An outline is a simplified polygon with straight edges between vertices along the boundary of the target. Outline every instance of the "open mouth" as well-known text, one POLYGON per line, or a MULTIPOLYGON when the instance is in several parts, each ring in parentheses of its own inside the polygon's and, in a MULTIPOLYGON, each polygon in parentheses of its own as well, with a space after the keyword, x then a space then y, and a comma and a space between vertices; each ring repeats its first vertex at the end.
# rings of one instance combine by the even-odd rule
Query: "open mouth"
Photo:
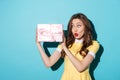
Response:
POLYGON ((78 34, 79 33, 74 33, 74 37, 75 35, 77 38, 78 34))

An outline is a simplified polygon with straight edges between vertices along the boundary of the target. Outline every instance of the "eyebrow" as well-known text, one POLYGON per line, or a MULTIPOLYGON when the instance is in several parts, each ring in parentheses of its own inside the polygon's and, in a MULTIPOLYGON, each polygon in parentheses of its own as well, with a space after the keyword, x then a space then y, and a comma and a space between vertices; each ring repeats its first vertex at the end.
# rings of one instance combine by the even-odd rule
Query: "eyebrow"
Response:
MULTIPOLYGON (((76 24, 81 23, 79 24, 83 24, 81 22, 77 22, 76 24)), ((72 22, 71 24, 73 24, 72 22)))

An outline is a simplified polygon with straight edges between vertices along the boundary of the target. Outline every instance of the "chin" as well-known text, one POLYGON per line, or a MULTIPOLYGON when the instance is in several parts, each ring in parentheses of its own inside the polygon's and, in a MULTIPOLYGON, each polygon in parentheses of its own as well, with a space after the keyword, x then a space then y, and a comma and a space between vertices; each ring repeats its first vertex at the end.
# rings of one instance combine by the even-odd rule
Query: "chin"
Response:
POLYGON ((84 37, 79 36, 74 36, 74 38, 79 40, 80 39, 84 37))

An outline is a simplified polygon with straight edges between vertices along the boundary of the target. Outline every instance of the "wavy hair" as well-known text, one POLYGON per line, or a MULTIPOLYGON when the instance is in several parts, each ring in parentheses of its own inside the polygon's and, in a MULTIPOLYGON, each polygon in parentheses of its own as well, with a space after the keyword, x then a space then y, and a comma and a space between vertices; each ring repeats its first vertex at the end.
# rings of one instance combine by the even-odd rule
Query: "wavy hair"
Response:
MULTIPOLYGON (((85 27, 84 29, 84 33, 82 39, 83 37, 83 45, 80 51, 79 50, 79 54, 83 56, 84 58, 88 53, 89 52, 86 48, 92 44, 92 38, 93 40, 92 31, 92 27, 88 18, 87 19, 87 15, 86 17, 85 15, 81 13, 76 13, 78 14, 74 14, 70 19, 68 23, 67 31, 66 44, 67 48, 70 48, 74 42, 75 40, 75 39, 72 33, 72 23, 73 19, 80 19, 83 23, 85 27)), ((62 53, 61 51, 62 55, 60 56, 64 57, 65 55, 65 53, 62 49, 62 53)))

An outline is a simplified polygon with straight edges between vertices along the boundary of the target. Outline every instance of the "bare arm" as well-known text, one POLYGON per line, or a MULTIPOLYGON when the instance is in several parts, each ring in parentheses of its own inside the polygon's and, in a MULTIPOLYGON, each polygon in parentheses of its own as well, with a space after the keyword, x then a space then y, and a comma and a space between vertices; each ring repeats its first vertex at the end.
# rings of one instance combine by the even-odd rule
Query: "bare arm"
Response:
POLYGON ((66 53, 66 54, 72 63, 79 72, 81 72, 85 70, 93 60, 94 58, 94 57, 88 54, 82 61, 78 60, 75 56, 72 55, 70 51, 65 47, 67 46, 63 46, 63 48, 66 53))
MULTIPOLYGON (((72 54, 71 53, 68 49, 65 44, 65 39, 64 37, 64 42, 62 44, 61 42, 62 48, 65 52, 68 57, 77 70, 77 71, 81 72, 85 70, 90 64, 93 60, 94 58, 92 55, 88 54, 87 55, 84 59, 80 61, 79 59, 78 59, 72 54)), ((94 47, 99 48, 99 45, 95 46, 94 44, 94 47)), ((97 50, 97 49, 96 48, 96 50, 97 50)))
POLYGON ((38 43, 36 43, 41 56, 44 63, 46 67, 50 67, 56 63, 61 56, 61 55, 57 50, 49 57, 47 56, 45 52, 40 43, 36 42, 38 43))
MULTIPOLYGON (((56 50, 49 58, 46 54, 43 48, 41 45, 39 41, 37 41, 38 39, 37 39, 38 38, 38 33, 36 32, 36 45, 37 45, 38 49, 39 50, 40 54, 41 55, 42 59, 46 67, 50 67, 55 64, 61 56, 60 52, 56 50)), ((36 30, 37 31, 37 30, 36 30)))

